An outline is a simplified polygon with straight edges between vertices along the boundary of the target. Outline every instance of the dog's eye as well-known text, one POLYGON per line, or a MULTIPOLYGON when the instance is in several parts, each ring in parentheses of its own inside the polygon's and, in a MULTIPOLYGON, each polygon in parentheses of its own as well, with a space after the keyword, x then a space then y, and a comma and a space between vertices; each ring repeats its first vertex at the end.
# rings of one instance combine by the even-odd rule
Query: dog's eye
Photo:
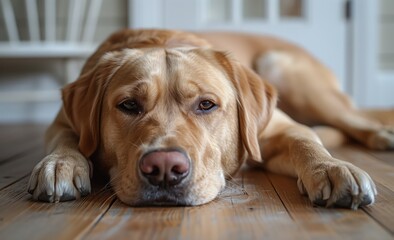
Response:
POLYGON ((124 101, 118 105, 118 108, 122 111, 128 114, 138 115, 142 113, 143 112, 143 108, 142 107, 137 101, 131 100, 127 100, 125 101, 124 101))
POLYGON ((207 113, 217 108, 217 105, 211 101, 209 100, 204 100, 200 102, 198 106, 198 112, 203 113, 207 113))

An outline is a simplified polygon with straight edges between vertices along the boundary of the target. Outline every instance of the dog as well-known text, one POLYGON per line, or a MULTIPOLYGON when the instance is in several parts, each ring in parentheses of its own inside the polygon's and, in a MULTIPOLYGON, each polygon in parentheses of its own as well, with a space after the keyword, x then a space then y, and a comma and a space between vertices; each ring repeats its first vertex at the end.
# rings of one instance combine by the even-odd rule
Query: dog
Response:
POLYGON ((306 194, 313 203, 327 207, 336 206, 354 209, 373 203, 377 192, 374 182, 366 172, 349 163, 332 157, 317 134, 305 124, 322 124, 334 127, 365 146, 374 149, 386 150, 394 148, 394 131, 367 117, 353 107, 349 98, 340 91, 334 75, 324 66, 304 50, 287 42, 271 37, 232 33, 194 33, 166 30, 133 30, 128 29, 113 33, 86 62, 78 79, 62 89, 63 107, 46 133, 47 156, 33 168, 27 190, 35 200, 55 202, 77 199, 90 193, 93 164, 108 172, 113 190, 121 201, 131 206, 152 205, 200 205, 213 201, 225 187, 226 178, 234 174, 245 163, 297 178, 297 184, 301 194, 306 194))

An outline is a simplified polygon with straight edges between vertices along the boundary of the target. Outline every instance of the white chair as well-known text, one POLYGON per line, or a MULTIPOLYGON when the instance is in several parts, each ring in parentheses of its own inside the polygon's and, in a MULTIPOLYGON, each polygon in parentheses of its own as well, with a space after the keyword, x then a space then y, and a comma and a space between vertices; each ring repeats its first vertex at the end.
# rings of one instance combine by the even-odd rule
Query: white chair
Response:
MULTIPOLYGON (((66 33, 64 39, 57 39, 57 22, 59 11, 57 5, 61 1, 51 0, 41 0, 38 5, 38 0, 24 0, 24 7, 26 11, 28 36, 28 40, 21 40, 20 35, 21 30, 18 25, 15 16, 15 11, 14 6, 11 0, 1 0, 1 6, 3 13, 7 37, 7 41, 0 42, 0 58, 5 59, 22 59, 26 58, 49 59, 60 59, 64 64, 64 82, 71 82, 76 78, 80 70, 79 62, 91 54, 97 46, 93 41, 94 36, 101 7, 102 0, 67 0, 67 9, 60 9, 67 17, 65 24, 66 33), (41 7, 44 9, 37 9, 41 7)), ((50 91, 24 91, 22 92, 2 92, 0 96, 0 101, 9 101, 14 99, 30 101, 53 99, 56 95, 58 99, 58 92, 50 91)))

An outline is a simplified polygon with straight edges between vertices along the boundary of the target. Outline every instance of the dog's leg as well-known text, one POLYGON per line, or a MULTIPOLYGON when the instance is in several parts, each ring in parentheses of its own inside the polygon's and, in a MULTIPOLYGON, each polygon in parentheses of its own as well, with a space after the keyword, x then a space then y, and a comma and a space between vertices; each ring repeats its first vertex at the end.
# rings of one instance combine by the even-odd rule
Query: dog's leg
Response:
POLYGON ((385 150, 394 149, 394 126, 384 126, 378 121, 363 116, 360 112, 353 108, 348 109, 348 110, 335 114, 336 119, 326 118, 322 117, 322 121, 327 120, 326 124, 328 124, 342 130, 354 139, 362 143, 366 146, 372 149, 381 150, 385 150))
POLYGON ((311 125, 328 125, 337 128, 359 142, 370 148, 379 150, 394 149, 394 127, 385 127, 379 121, 367 117, 360 111, 355 108, 349 98, 341 92, 335 78, 331 72, 316 60, 304 53, 296 53, 272 51, 266 53, 257 59, 256 64, 256 71, 264 78, 274 85, 279 90, 279 107, 295 120, 304 124, 311 125))
POLYGON ((46 135, 47 156, 36 165, 32 172, 28 186, 28 192, 33 195, 33 199, 51 202, 65 201, 79 198, 90 193, 91 189, 90 183, 91 169, 91 164, 78 150, 78 137, 67 123, 62 111, 58 115, 56 119, 49 128, 46 135))
POLYGON ((263 159, 265 160, 264 167, 270 171, 296 177, 298 178, 298 186, 301 193, 308 195, 310 200, 318 205, 348 207, 355 209, 359 206, 367 205, 374 202, 376 191, 375 185, 368 174, 359 168, 347 162, 332 157, 329 153, 322 145, 316 134, 309 128, 295 122, 283 113, 277 110, 274 114, 268 126, 259 136, 260 145, 263 159))

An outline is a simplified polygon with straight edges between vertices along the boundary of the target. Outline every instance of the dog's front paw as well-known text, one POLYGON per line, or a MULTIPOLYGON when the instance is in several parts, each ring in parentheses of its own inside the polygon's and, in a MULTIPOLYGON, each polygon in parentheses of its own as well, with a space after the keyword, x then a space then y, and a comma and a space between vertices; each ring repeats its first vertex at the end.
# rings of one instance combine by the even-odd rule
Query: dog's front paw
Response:
POLYGON ((50 154, 37 164, 33 170, 28 185, 28 192, 33 195, 33 199, 50 202, 55 202, 72 200, 77 199, 90 193, 91 189, 90 182, 90 164, 82 155, 76 154, 50 154))
POLYGON ((351 164, 335 159, 331 159, 332 161, 328 161, 309 168, 300 175, 298 181, 298 187, 301 193, 307 194, 310 200, 316 205, 329 207, 331 206, 344 207, 353 209, 357 209, 359 206, 363 206, 371 204, 374 202, 377 191, 374 183, 370 177, 366 172, 351 164))

